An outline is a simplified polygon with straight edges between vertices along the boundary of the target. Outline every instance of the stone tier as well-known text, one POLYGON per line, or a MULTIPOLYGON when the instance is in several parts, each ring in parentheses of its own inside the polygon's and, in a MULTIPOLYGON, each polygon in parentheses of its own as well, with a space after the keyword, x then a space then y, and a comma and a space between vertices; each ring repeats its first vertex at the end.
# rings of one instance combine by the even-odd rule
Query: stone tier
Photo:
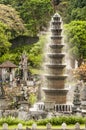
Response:
POLYGON ((56 28, 52 28, 51 31, 53 35, 61 35, 62 29, 61 28, 57 29, 56 28))
POLYGON ((48 56, 52 58, 56 58, 61 59, 59 58, 64 58, 65 54, 59 53, 47 53, 48 56))
POLYGON ((67 66, 65 65, 59 64, 55 64, 54 62, 54 64, 46 63, 45 65, 50 68, 52 68, 63 69, 67 66))
POLYGON ((64 83, 67 81, 65 80, 52 80, 52 83, 51 80, 48 80, 46 79, 47 82, 46 85, 49 89, 53 89, 51 88, 56 89, 64 89, 64 83))
POLYGON ((64 45, 58 44, 50 44, 49 47, 49 52, 52 53, 62 53, 62 49, 64 45))
POLYGON ((57 28, 61 28, 61 22, 53 21, 52 24, 52 28, 59 29, 57 28))
POLYGON ((48 73, 48 74, 53 75, 51 74, 56 75, 63 75, 64 74, 65 68, 66 65, 61 65, 61 66, 57 64, 52 64, 54 65, 50 64, 46 64, 46 69, 48 73))
POLYGON ((60 49, 64 47, 64 45, 62 44, 49 44, 49 48, 50 47, 54 49, 58 49, 59 48, 60 49))
POLYGON ((51 89, 53 88, 56 89, 64 89, 64 85, 66 81, 67 76, 62 76, 64 75, 57 76, 57 74, 52 76, 51 74, 49 75, 50 74, 46 75, 45 74, 46 86, 51 89))
POLYGON ((64 80, 68 77, 65 75, 51 75, 47 74, 44 76, 48 79, 52 79, 51 80, 53 79, 58 80, 64 80))
POLYGON ((55 45, 59 44, 63 44, 61 43, 62 41, 62 36, 58 35, 59 36, 55 35, 52 35, 51 37, 51 41, 52 45, 55 44, 53 45, 57 44, 55 45))
POLYGON ((59 14, 55 14, 53 17, 53 20, 56 21, 61 21, 60 15, 59 14))
POLYGON ((63 58, 55 58, 47 57, 48 64, 53 64, 51 65, 58 64, 62 64, 63 62, 63 58))
POLYGON ((51 23, 51 24, 55 26, 55 25, 58 26, 56 25, 61 25, 61 21, 56 21, 52 20, 51 23))
POLYGON ((55 101, 55 105, 56 103, 61 104, 67 103, 66 102, 66 95, 68 91, 69 90, 63 89, 62 90, 60 89, 56 90, 58 89, 47 89, 45 88, 43 89, 46 95, 47 102, 48 101, 55 101))
POLYGON ((54 95, 58 94, 59 95, 63 95, 67 94, 68 90, 69 89, 55 89, 43 88, 43 90, 47 93, 52 93, 52 96, 54 93, 54 95))

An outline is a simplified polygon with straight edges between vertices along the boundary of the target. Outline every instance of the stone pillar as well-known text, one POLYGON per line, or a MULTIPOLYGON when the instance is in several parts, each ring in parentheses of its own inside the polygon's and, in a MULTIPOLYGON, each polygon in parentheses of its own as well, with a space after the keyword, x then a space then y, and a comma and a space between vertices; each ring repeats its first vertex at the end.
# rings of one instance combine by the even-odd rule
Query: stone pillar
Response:
POLYGON ((64 111, 66 111, 66 104, 64 107, 64 111))
POLYGON ((12 77, 14 80, 15 76, 15 69, 13 67, 12 72, 12 77))
POLYGON ((23 69, 23 80, 27 82, 27 75, 28 77, 27 72, 27 56, 25 52, 24 51, 21 57, 20 67, 22 71, 23 69))
POLYGON ((2 80, 5 81, 5 76, 6 72, 5 68, 2 68, 2 80))
POLYGON ((55 111, 57 111, 57 106, 55 104, 55 111))

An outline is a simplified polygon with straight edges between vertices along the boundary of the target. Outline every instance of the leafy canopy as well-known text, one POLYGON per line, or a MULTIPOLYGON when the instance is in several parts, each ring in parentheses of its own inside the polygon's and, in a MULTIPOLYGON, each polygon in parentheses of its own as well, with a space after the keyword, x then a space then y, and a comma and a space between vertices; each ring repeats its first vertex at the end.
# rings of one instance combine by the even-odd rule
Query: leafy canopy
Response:
POLYGON ((8 29, 7 25, 3 24, 5 23, 0 22, 0 56, 1 56, 7 52, 8 52, 10 47, 11 47, 11 43, 8 41, 10 36, 10 32, 8 32, 9 27, 8 29))
POLYGON ((18 14, 18 12, 13 8, 9 5, 0 4, 0 21, 4 23, 8 26, 10 31, 11 31, 11 38, 13 38, 24 33, 25 29, 24 25, 22 20, 18 14))
POLYGON ((69 48, 69 52, 73 55, 71 56, 75 57, 76 60, 80 60, 78 59, 82 58, 86 59, 86 21, 73 21, 70 23, 65 25, 65 30, 67 38, 66 38, 69 48))
POLYGON ((52 7, 50 1, 51 0, 26 0, 18 7, 20 8, 16 8, 19 10, 21 16, 25 22, 26 24, 26 26, 29 31, 29 35, 34 36, 35 36, 41 31, 39 30, 43 30, 47 25, 50 20, 50 19, 52 12, 52 7))
POLYGON ((69 3, 67 11, 66 22, 68 23, 73 20, 81 20, 85 21, 86 19, 86 1, 84 0, 69 0, 69 2, 67 3, 69 3))

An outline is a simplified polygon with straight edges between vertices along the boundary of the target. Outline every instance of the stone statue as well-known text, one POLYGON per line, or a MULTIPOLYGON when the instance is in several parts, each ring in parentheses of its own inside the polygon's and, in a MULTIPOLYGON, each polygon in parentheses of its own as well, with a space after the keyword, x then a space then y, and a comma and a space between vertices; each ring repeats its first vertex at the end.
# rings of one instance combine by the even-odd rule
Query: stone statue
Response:
POLYGON ((1 81, 0 83, 0 98, 3 98, 5 94, 1 81))
POLYGON ((19 64, 20 66, 21 74, 20 74, 22 79, 25 81, 27 81, 27 57, 26 52, 23 52, 22 57, 21 55, 21 60, 19 64))

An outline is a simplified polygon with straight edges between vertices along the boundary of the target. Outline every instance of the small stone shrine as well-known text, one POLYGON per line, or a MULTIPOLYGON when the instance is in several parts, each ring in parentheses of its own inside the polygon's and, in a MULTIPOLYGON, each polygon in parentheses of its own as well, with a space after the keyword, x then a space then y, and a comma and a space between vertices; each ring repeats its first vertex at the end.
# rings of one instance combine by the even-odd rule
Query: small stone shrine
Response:
POLYGON ((73 113, 80 112, 81 101, 80 98, 80 93, 79 86, 77 85, 74 91, 74 93, 73 104, 72 111, 73 113))
POLYGON ((15 76, 15 69, 18 67, 10 61, 6 61, 4 62, 0 65, 1 73, 2 80, 3 82, 10 81, 10 82, 13 81, 13 80, 15 76))
POLYGON ((82 110, 85 110, 86 112, 86 84, 85 82, 82 92, 82 97, 81 101, 82 99, 81 104, 82 110))

